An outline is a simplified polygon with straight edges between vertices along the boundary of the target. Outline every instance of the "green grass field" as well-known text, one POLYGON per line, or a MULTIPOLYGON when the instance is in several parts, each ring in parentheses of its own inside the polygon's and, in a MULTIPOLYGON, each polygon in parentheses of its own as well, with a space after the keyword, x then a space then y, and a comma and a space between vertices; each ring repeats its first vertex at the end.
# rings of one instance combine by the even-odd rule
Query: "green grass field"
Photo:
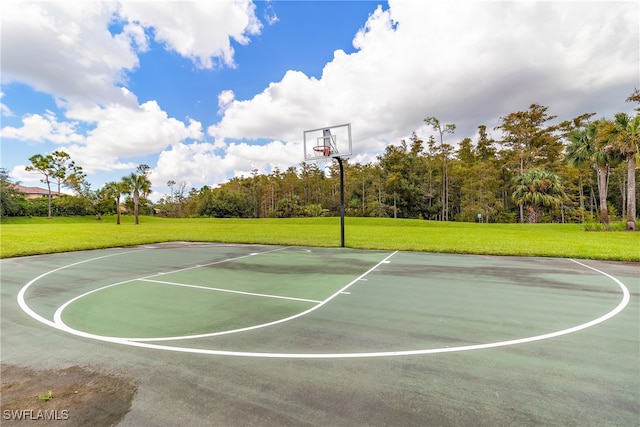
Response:
MULTIPOLYGON (((115 225, 115 217, 106 217, 98 222, 94 217, 58 218, 5 218, 0 225, 0 258, 113 247, 172 241, 191 241, 334 247, 340 246, 340 218, 252 219, 218 219, 208 218, 176 219, 141 217, 141 225, 134 225, 132 216, 124 216, 121 225, 115 225)), ((640 233, 622 232, 586 232, 581 224, 483 224, 380 218, 346 218, 345 233, 346 246, 353 248, 498 255, 561 257, 629 261, 640 261, 640 233)))

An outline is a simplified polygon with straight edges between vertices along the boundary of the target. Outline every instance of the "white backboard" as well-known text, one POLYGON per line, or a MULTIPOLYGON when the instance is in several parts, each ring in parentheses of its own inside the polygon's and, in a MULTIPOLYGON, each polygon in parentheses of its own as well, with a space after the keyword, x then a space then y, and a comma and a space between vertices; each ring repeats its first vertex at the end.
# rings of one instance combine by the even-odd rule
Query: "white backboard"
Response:
POLYGON ((316 129, 308 130, 303 132, 303 141, 305 161, 312 161, 325 160, 338 157, 345 158, 352 154, 352 145, 351 126, 349 122, 348 124, 321 127, 316 129))

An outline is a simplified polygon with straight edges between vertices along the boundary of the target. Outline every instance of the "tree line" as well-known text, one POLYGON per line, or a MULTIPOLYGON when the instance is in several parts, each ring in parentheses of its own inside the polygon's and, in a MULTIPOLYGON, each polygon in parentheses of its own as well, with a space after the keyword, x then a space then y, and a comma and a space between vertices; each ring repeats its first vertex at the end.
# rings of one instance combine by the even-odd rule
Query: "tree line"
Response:
POLYGON ((140 204, 149 205, 147 198, 151 191, 151 182, 148 176, 151 168, 147 165, 139 165, 135 171, 116 182, 108 182, 100 190, 92 191, 81 166, 77 166, 66 152, 58 150, 48 155, 37 154, 29 158, 31 165, 25 166, 26 170, 40 175, 40 181, 47 186, 47 196, 33 199, 26 199, 5 168, 0 168, 0 216, 46 216, 51 219, 53 213, 62 216, 97 215, 99 219, 104 214, 116 213, 117 224, 120 224, 120 215, 123 210, 132 211, 135 217, 135 223, 139 224, 140 204), (76 194, 72 196, 61 193, 61 187, 69 188, 76 194), (129 195, 123 207, 121 203, 122 195, 129 195), (57 191, 52 191, 51 184, 57 184, 57 191))
MULTIPOLYGON (((503 116, 495 130, 499 131, 500 139, 493 139, 485 125, 479 125, 476 139, 455 140, 456 125, 441 122, 437 117, 426 117, 423 122, 435 133, 426 140, 420 139, 415 132, 409 138, 387 146, 374 162, 363 164, 344 160, 345 186, 345 213, 349 216, 411 218, 446 221, 505 222, 600 222, 607 226, 611 220, 625 220, 628 229, 636 229, 637 160, 640 155, 640 114, 617 113, 613 118, 591 120, 595 113, 590 113, 554 124, 556 117, 548 113, 548 107, 532 104, 528 109, 503 116)), ((138 218, 139 212, 170 217, 271 217, 336 216, 340 214, 339 173, 337 161, 323 169, 312 163, 303 163, 282 171, 277 168, 265 175, 254 169, 249 177, 236 177, 217 187, 188 188, 185 181, 170 180, 166 183, 172 193, 152 204, 148 199, 151 185, 148 165, 142 165, 133 173, 96 191, 91 191, 83 173, 62 151, 48 156, 36 155, 31 158, 30 170, 41 174, 43 182, 74 189, 76 205, 82 205, 84 214, 117 214, 118 222, 122 204, 138 218)), ((5 206, 6 195, 6 170, 2 179, 2 215, 25 214, 5 206)), ((640 96, 637 89, 627 98, 627 102, 640 102, 640 96)), ((62 205, 64 197, 49 198, 49 203, 62 205)))

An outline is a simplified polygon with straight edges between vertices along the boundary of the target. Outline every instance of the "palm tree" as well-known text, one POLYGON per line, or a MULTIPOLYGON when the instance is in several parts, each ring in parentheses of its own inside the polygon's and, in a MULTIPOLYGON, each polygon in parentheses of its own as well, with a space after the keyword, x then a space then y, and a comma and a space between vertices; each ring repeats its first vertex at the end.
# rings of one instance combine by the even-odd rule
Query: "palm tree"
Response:
POLYGON ((116 212, 117 222, 118 226, 121 222, 120 219, 120 198, 122 194, 126 194, 130 192, 130 191, 127 185, 124 181, 116 182, 114 181, 106 183, 104 187, 108 198, 114 198, 116 206, 116 212))
POLYGON ((150 193, 151 183, 147 176, 150 169, 148 165, 139 165, 136 172, 134 172, 122 179, 127 188, 127 193, 132 193, 133 196, 135 224, 139 225, 139 205, 140 195, 146 198, 146 196, 150 193))
POLYGON ((625 113, 618 113, 613 121, 608 121, 602 129, 602 137, 606 144, 606 148, 614 152, 622 154, 625 158, 628 166, 627 189, 627 230, 636 230, 636 193, 635 172, 637 159, 640 155, 640 114, 632 117, 625 113))
POLYGON ((600 208, 600 217, 602 224, 607 225, 609 221, 607 206, 608 174, 609 165, 614 161, 614 156, 604 145, 599 143, 598 138, 598 129, 603 126, 603 122, 593 122, 584 127, 573 130, 568 136, 569 144, 566 149, 566 162, 572 166, 578 167, 585 164, 589 164, 596 169, 600 208))
POLYGON ((564 190, 557 175, 538 169, 531 169, 514 178, 515 189, 512 195, 512 200, 520 206, 526 206, 530 223, 537 223, 543 207, 556 207, 560 206, 565 195, 564 190))

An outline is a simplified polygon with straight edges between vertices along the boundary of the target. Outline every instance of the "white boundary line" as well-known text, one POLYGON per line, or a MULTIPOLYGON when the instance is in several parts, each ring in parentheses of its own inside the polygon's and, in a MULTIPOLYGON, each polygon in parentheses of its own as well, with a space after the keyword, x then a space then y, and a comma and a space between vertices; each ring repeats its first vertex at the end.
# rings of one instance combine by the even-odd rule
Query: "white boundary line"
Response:
MULTIPOLYGON (((362 358, 421 355, 469 351, 508 346, 534 342, 557 337, 580 331, 604 322, 620 313, 628 304, 630 300, 630 293, 627 287, 618 279, 600 270, 573 259, 568 260, 603 275, 614 281, 622 291, 622 298, 619 304, 609 312, 591 321, 573 327, 550 333, 525 338, 482 344, 453 347, 415 350, 375 352, 347 353, 283 353, 231 351, 169 346, 144 342, 143 338, 138 340, 124 338, 99 336, 72 329, 63 323, 60 318, 63 307, 59 308, 56 312, 54 323, 32 311, 24 301, 24 294, 31 285, 44 276, 59 270, 83 263, 120 254, 113 254, 79 262, 55 269, 41 275, 27 283, 18 294, 18 302, 23 310, 36 320, 60 330, 79 336, 107 342, 152 349, 189 353, 228 356, 268 358, 327 359, 350 358, 362 358)), ((396 251, 375 266, 316 306, 306 311, 294 316, 254 327, 244 328, 220 333, 168 338, 167 340, 194 338, 219 335, 238 332, 260 328, 284 322, 304 315, 315 310, 333 299, 382 264, 398 252, 396 251)), ((161 341, 161 339, 144 339, 148 341, 161 341)))
POLYGON ((17 296, 17 301, 21 309, 30 316, 36 320, 55 328, 57 327, 54 322, 51 321, 38 314, 27 305, 24 298, 26 292, 32 284, 44 277, 55 272, 78 265, 89 262, 110 257, 128 254, 138 251, 126 251, 93 258, 81 261, 67 265, 51 270, 40 275, 30 281, 22 287, 17 296))

